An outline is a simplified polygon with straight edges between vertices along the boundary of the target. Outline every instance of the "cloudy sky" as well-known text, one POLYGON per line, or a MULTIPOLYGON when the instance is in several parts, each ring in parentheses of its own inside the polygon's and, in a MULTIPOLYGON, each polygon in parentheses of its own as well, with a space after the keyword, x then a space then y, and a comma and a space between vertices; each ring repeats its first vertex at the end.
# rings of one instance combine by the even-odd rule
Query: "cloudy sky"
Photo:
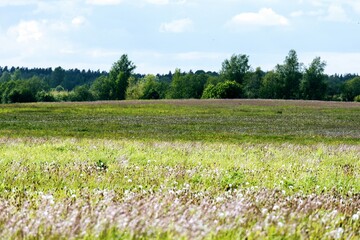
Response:
POLYGON ((200 0, 0 0, 0 66, 54 67, 109 70, 111 66, 125 52, 137 66, 137 73, 166 73, 179 67, 184 71, 201 69, 215 71, 220 70, 222 61, 234 54, 246 54, 250 56, 250 63, 253 68, 260 67, 265 70, 270 70, 278 63, 282 63, 290 49, 295 49, 301 62, 308 65, 314 57, 319 56, 328 63, 326 73, 360 73, 360 0, 200 0))

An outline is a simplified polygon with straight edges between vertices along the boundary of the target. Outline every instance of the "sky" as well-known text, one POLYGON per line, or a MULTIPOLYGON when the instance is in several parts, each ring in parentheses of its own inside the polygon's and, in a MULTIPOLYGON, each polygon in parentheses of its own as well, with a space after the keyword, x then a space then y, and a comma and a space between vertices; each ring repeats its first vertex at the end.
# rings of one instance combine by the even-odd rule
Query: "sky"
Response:
POLYGON ((183 71, 195 70, 219 71, 224 60, 235 54, 245 54, 249 56, 249 62, 252 68, 260 67, 264 70, 271 70, 278 64, 282 64, 290 49, 296 50, 300 62, 304 63, 304 67, 308 66, 315 57, 320 56, 327 64, 326 73, 333 74, 360 73, 360 0, 354 0, 136 0, 0 0, 0 66, 39 67, 55 67, 60 66, 66 69, 75 69, 110 70, 112 64, 120 58, 122 54, 127 54, 137 67, 135 72, 145 74, 167 73, 179 68, 183 71))

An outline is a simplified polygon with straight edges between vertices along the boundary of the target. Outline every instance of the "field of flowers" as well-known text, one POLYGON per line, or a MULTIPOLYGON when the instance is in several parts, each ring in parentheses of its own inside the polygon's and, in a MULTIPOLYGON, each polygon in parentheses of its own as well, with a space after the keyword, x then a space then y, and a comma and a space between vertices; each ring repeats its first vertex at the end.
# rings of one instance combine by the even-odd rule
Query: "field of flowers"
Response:
POLYGON ((191 101, 134 102, 36 104, 5 105, 0 110, 0 239, 209 239, 359 239, 360 232, 360 104, 326 103, 316 102, 248 100, 220 101, 191 101))

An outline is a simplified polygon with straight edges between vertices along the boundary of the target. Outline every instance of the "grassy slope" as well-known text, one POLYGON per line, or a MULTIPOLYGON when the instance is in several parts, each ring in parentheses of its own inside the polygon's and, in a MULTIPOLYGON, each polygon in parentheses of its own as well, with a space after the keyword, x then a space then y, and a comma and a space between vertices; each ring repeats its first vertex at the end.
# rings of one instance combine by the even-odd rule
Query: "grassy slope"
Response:
POLYGON ((0 238, 69 238, 100 237, 105 239, 141 237, 150 238, 226 238, 230 239, 247 237, 251 239, 268 238, 341 238, 356 239, 360 234, 360 221, 355 219, 360 213, 360 144, 360 104, 291 101, 237 100, 203 101, 141 101, 137 102, 34 104, 3 105, 0 114, 0 227, 0 238))

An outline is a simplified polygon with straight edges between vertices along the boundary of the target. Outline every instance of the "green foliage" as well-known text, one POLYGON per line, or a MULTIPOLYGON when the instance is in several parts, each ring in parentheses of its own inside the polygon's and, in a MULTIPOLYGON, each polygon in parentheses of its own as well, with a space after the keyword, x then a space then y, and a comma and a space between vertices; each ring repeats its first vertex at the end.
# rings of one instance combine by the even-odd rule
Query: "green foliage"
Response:
POLYGON ((360 95, 359 95, 355 97, 354 100, 356 102, 360 102, 360 95))
POLYGON ((60 67, 55 68, 51 75, 50 83, 49 85, 54 88, 62 84, 65 78, 65 71, 62 67, 58 66, 60 67))
POLYGON ((197 98, 201 98, 208 76, 205 73, 195 74, 191 72, 186 74, 187 73, 181 73, 180 69, 176 69, 176 70, 173 76, 169 91, 167 95, 167 98, 176 99, 184 99, 197 98))
POLYGON ((202 98, 205 99, 229 99, 240 98, 241 96, 241 85, 234 81, 224 81, 226 82, 221 82, 219 83, 215 86, 211 84, 207 86, 205 90, 204 91, 202 98))
POLYGON ((282 92, 282 86, 279 73, 274 71, 271 71, 266 73, 262 81, 260 89, 260 94, 261 98, 268 99, 278 99, 283 97, 282 92))
POLYGON ((82 85, 84 86, 78 86, 71 92, 69 97, 70 101, 93 101, 94 99, 94 97, 92 93, 87 85, 82 85))
POLYGON ((325 76, 324 72, 325 70, 326 64, 323 60, 322 62, 320 57, 316 57, 312 62, 309 67, 305 69, 305 72, 302 79, 300 87, 300 91, 303 99, 310 100, 320 100, 324 99, 326 91, 325 76))
POLYGON ((50 92, 42 90, 42 91, 37 92, 36 96, 34 97, 36 97, 36 101, 39 102, 55 102, 56 100, 53 94, 50 92))
POLYGON ((27 80, 11 80, 0 85, 0 89, 1 97, 3 103, 14 103, 29 102, 33 102, 37 101, 36 96, 38 92, 45 91, 49 91, 49 86, 41 79, 37 77, 32 78, 27 80))
POLYGON ((110 99, 115 100, 123 100, 125 99, 125 95, 128 85, 128 81, 131 75, 136 67, 133 62, 131 62, 126 54, 123 54, 117 62, 115 62, 110 70, 109 75, 110 91, 109 95, 110 99))
POLYGON ((249 71, 250 67, 249 62, 249 56, 241 54, 237 55, 233 54, 230 59, 226 59, 222 64, 222 68, 220 72, 220 73, 225 80, 235 81, 236 82, 240 84, 242 84, 244 80, 245 76, 245 74, 249 71))
POLYGON ((299 93, 300 83, 302 76, 301 69, 301 65, 298 60, 297 54, 295 50, 290 50, 288 56, 286 57, 283 65, 277 65, 276 67, 276 71, 279 75, 279 79, 282 93, 282 97, 280 98, 289 99, 299 99, 299 93))
POLYGON ((261 95, 260 91, 262 82, 262 80, 265 74, 261 69, 259 66, 258 68, 256 68, 255 72, 250 72, 246 74, 245 79, 243 86, 243 88, 244 96, 247 98, 259 98, 261 95))
POLYGON ((110 100, 112 95, 113 90, 112 89, 112 84, 110 81, 109 77, 105 76, 99 76, 101 77, 97 78, 91 86, 90 90, 92 91, 96 100, 110 100))
POLYGON ((156 76, 152 75, 148 75, 143 78, 139 80, 134 79, 136 78, 131 79, 129 86, 127 90, 126 97, 128 99, 158 99, 163 98, 165 97, 166 87, 166 85, 164 89, 164 83, 160 83, 156 76))
POLYGON ((354 100, 356 96, 360 95, 360 77, 355 77, 355 78, 351 80, 346 82, 343 87, 342 93, 344 97, 344 99, 348 101, 352 101, 354 100))
POLYGON ((5 82, 9 82, 11 79, 11 75, 8 71, 4 71, 6 72, 3 72, 0 78, 0 83, 5 82))

